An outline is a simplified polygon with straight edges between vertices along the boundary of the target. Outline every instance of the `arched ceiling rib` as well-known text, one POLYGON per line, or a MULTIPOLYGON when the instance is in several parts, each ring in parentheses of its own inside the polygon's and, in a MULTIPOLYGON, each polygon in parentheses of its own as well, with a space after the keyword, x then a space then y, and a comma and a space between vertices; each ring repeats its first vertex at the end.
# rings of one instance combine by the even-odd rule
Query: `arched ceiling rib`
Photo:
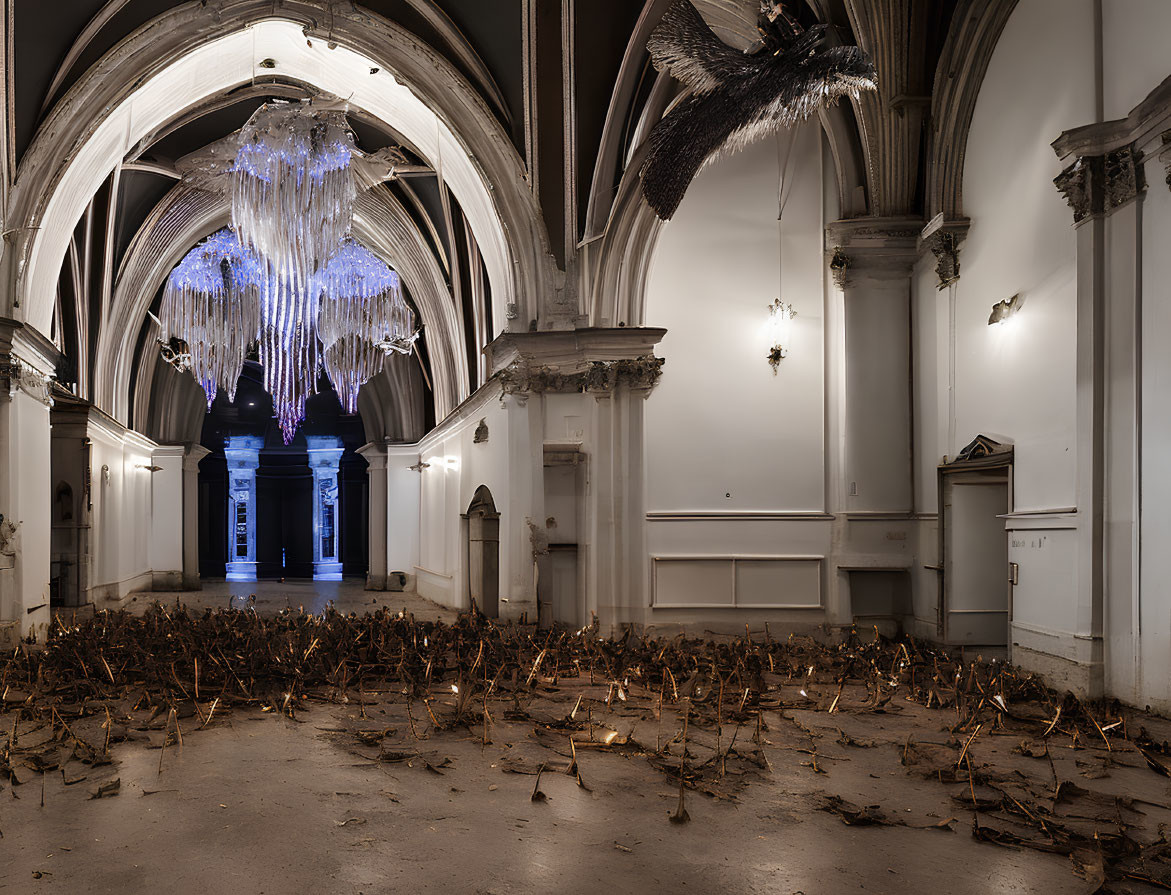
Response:
MULTIPOLYGON (((50 280, 55 280, 65 248, 62 222, 76 220, 106 169, 170 117, 176 102, 192 104, 252 79, 259 56, 277 59, 276 74, 310 81, 333 93, 350 93, 352 105, 395 125, 441 172, 472 225, 498 301, 494 331, 506 329, 505 307, 516 302, 523 320, 539 316, 528 304, 554 291, 546 235, 515 151, 489 121, 474 95, 459 85, 458 77, 405 32, 388 22, 375 29, 357 27, 369 19, 368 13, 336 13, 332 31, 340 46, 330 51, 320 39, 308 46, 300 24, 263 18, 272 6, 255 0, 227 0, 215 12, 189 6, 181 8, 200 28, 184 27, 169 14, 156 19, 140 35, 119 45, 104 71, 87 74, 56 109, 25 158, 10 200, 10 220, 18 229, 17 252, 5 251, 6 273, 16 288, 9 293, 23 306, 20 315, 39 329, 48 329, 52 311, 50 280), (370 61, 394 59, 401 81, 370 61), (465 147, 447 121, 478 141, 465 147), (110 110, 95 120, 93 108, 110 110)), ((291 2, 282 6, 283 13, 310 5, 291 2)))

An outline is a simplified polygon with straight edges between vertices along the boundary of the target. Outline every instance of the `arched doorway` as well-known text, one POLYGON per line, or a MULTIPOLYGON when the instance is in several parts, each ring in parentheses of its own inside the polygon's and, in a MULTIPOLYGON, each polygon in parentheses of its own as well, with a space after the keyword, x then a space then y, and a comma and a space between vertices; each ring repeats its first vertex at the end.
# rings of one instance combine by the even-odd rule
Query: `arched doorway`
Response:
POLYGON ((485 486, 480 486, 476 491, 465 515, 466 520, 469 591, 472 602, 487 616, 496 619, 499 615, 499 517, 490 490, 485 486))

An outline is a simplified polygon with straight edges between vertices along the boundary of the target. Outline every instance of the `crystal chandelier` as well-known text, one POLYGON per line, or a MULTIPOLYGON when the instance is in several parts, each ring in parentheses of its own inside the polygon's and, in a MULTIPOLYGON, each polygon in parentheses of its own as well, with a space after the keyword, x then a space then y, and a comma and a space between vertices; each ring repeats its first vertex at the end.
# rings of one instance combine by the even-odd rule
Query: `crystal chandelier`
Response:
POLYGON ((350 230, 356 189, 351 164, 356 149, 343 111, 315 111, 299 104, 262 105, 240 132, 239 144, 231 172, 231 202, 233 227, 242 241, 267 259, 277 277, 307 283, 312 274, 334 253, 350 230))
POLYGON ((240 243, 233 232, 225 227, 213 234, 186 255, 168 278, 161 305, 162 341, 167 342, 173 337, 187 343, 189 355, 183 359, 204 390, 210 407, 219 389, 224 389, 233 400, 248 348, 256 339, 260 324, 260 309, 257 299, 258 288, 264 280, 264 266, 258 257, 240 243))
POLYGON ((317 334, 324 348, 324 363, 328 376, 347 412, 356 413, 358 391, 361 385, 381 371, 386 354, 390 351, 409 352, 417 335, 414 330, 413 314, 403 298, 399 276, 371 251, 352 239, 347 239, 320 271, 318 276, 320 303, 317 320, 317 334))
POLYGON ((163 335, 184 340, 191 348, 190 370, 208 392, 209 407, 219 387, 233 397, 248 346, 258 340, 265 387, 274 400, 274 411, 286 444, 292 440, 323 365, 347 412, 355 413, 359 387, 380 372, 388 352, 410 353, 418 335, 397 274, 371 251, 349 237, 356 193, 390 177, 406 157, 392 149, 366 156, 356 148, 341 102, 319 98, 300 104, 276 103, 262 106, 237 135, 181 162, 186 180, 202 189, 222 190, 230 195, 232 224, 189 253, 172 274, 163 306, 163 335))

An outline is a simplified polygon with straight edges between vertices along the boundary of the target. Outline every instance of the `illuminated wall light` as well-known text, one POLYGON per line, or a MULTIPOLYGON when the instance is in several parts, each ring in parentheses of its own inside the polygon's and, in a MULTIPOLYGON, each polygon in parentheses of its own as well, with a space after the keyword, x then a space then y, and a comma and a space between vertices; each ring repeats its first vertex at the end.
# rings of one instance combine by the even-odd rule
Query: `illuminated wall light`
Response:
POLYGON ((791 346, 792 334, 792 321, 796 314, 791 304, 782 302, 779 297, 768 306, 770 314, 768 324, 770 347, 767 358, 775 376, 781 360, 787 357, 791 346))
POLYGON ((1010 298, 1001 301, 993 305, 988 321, 988 326, 1004 325, 1018 313, 1024 302, 1023 298, 1019 292, 1010 298))

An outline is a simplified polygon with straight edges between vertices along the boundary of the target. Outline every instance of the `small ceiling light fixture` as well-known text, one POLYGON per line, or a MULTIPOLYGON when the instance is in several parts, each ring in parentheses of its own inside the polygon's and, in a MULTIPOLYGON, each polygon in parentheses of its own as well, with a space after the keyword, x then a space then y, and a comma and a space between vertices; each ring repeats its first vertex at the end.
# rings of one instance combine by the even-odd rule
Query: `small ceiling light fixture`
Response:
POLYGON ((1024 302, 1023 297, 1018 293, 1009 298, 1001 301, 993 305, 991 314, 988 319, 988 325, 1003 324, 1015 315, 1020 309, 1024 302))
POLYGON ((780 298, 776 298, 769 306, 769 332, 771 345, 767 357, 775 376, 781 360, 787 357, 791 343, 791 321, 797 315, 791 304, 782 302, 780 298))

